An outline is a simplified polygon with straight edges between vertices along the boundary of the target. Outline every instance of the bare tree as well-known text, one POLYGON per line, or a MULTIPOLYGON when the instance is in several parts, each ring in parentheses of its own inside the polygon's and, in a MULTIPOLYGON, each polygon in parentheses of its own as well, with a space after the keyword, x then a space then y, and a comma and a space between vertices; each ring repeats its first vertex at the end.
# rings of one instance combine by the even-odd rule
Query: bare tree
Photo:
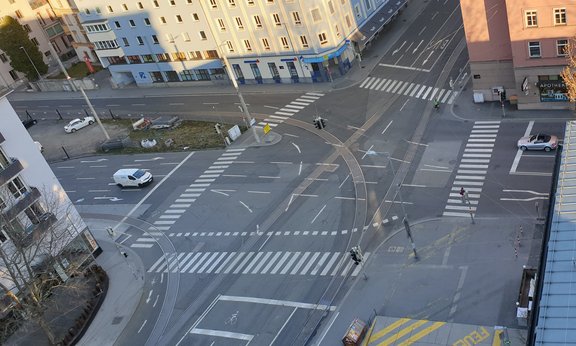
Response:
POLYGON ((569 101, 573 102, 576 101, 576 40, 573 38, 568 40, 568 44, 565 49, 565 51, 567 58, 568 66, 566 66, 560 74, 567 88, 569 101))
MULTIPOLYGON (((44 332, 52 345, 58 342, 49 322, 45 317, 46 302, 55 290, 66 282, 69 276, 77 273, 79 268, 89 254, 80 247, 76 249, 71 241, 80 233, 74 225, 83 224, 78 214, 68 199, 52 191, 41 192, 35 188, 29 188, 21 193, 24 197, 18 195, 20 201, 31 195, 30 205, 18 212, 10 212, 16 204, 0 215, 0 226, 5 240, 0 249, 0 286, 12 300, 15 306, 25 318, 34 320, 44 332)), ((0 194, 3 201, 14 201, 14 193, 19 194, 19 191, 4 189, 0 194)))

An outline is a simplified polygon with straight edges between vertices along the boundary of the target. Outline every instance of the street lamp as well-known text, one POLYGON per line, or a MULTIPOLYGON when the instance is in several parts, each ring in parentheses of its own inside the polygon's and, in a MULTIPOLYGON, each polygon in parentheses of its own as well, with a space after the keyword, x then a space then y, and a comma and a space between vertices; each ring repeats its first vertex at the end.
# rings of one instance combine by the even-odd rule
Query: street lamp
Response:
POLYGON ((38 76, 39 80, 42 80, 42 77, 39 72, 32 60, 25 48, 22 46, 18 47, 23 50, 27 57, 29 61, 33 67, 36 72, 38 76))
POLYGON ((226 55, 221 47, 224 43, 223 43, 218 46, 218 48, 220 51, 228 76, 234 87, 239 98, 241 105, 243 111, 248 121, 248 126, 252 128, 253 134, 257 142, 260 143, 260 139, 256 131, 255 127, 252 123, 253 121, 243 97, 238 86, 236 79, 234 76, 233 72, 226 55))
MULTIPOLYGON (((416 250, 416 246, 412 235, 409 223, 407 217, 406 209, 405 208, 404 203, 401 192, 401 184, 399 183, 397 187, 397 193, 400 199, 401 208, 404 215, 403 220, 403 224, 409 240, 410 240, 415 259, 418 260, 418 255, 416 250)), ((390 153, 384 152, 380 154, 385 154, 392 172, 393 176, 393 181, 396 175, 392 161, 390 153)), ((365 155, 376 156, 381 153, 376 152, 373 150, 368 150, 365 155)), ((393 204, 394 202, 395 196, 393 199, 393 204)))

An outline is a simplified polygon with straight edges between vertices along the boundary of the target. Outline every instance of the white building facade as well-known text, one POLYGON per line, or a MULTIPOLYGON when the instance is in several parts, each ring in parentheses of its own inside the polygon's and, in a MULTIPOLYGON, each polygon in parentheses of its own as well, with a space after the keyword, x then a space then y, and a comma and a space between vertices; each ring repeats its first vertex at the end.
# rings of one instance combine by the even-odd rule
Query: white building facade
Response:
POLYGON ((31 263, 33 267, 42 265, 44 260, 51 255, 59 259, 50 265, 63 279, 67 270, 80 267, 91 261, 101 250, 82 219, 35 144, 7 99, 5 92, 0 90, 0 249, 2 260, 0 260, 0 283, 12 291, 15 286, 6 270, 6 258, 15 258, 19 253, 15 247, 23 249, 26 254, 33 255, 31 263))
POLYGON ((150 86, 154 84, 199 82, 218 83, 227 79, 221 60, 223 53, 227 57, 239 83, 280 83, 325 82, 347 73, 356 54, 350 39, 357 30, 356 20, 349 0, 123 0, 118 2, 109 0, 76 0, 81 22, 103 66, 110 70, 114 82, 120 85, 135 83, 140 86, 150 86))

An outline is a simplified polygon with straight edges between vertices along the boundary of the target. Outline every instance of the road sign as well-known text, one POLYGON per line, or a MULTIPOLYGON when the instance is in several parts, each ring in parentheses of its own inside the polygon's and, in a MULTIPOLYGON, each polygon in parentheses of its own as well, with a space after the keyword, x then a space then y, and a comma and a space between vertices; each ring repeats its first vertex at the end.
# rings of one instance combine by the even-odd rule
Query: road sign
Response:
POLYGON ((269 124, 266 124, 263 129, 265 135, 266 134, 269 132, 270 132, 271 129, 269 124))

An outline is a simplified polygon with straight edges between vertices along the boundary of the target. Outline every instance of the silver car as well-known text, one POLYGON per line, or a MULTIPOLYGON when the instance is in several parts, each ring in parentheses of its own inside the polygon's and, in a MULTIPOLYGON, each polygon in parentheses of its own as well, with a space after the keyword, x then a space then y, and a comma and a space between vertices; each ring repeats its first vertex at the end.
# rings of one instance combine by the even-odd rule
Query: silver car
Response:
POLYGON ((518 148, 523 151, 528 150, 541 150, 550 151, 556 148, 558 144, 558 140, 557 136, 544 134, 536 134, 520 138, 517 143, 518 148))
POLYGON ((72 133, 84 127, 91 125, 95 122, 95 118, 91 116, 87 116, 82 119, 78 118, 71 121, 64 127, 65 132, 68 133, 72 133))

